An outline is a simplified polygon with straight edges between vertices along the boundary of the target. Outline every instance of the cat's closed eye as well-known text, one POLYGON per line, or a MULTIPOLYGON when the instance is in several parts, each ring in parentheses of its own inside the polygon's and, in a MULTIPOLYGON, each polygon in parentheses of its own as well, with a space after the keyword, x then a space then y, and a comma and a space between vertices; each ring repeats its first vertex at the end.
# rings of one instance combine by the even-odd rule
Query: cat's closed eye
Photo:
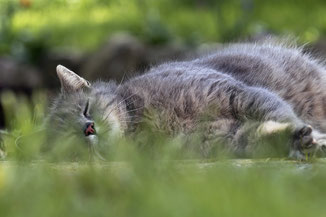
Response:
POLYGON ((89 109, 90 105, 89 104, 89 100, 87 100, 83 113, 84 117, 89 118, 90 117, 89 113, 89 109))

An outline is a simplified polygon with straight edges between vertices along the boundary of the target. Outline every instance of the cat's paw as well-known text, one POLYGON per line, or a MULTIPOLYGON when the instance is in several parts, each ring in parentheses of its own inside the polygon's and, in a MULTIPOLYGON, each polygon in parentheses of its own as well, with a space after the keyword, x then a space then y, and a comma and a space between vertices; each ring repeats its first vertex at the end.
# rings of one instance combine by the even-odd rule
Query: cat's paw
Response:
POLYGON ((325 158, 326 156, 326 140, 324 139, 319 139, 321 140, 317 140, 318 147, 317 150, 316 154, 317 154, 316 156, 325 158))
POLYGON ((313 130, 311 126, 307 125, 306 125, 294 131, 292 146, 289 156, 290 157, 295 159, 302 160, 306 159, 306 156, 310 155, 309 156, 314 154, 318 146, 316 139, 313 136, 313 130))
POLYGON ((316 139, 317 143, 317 156, 320 157, 326 157, 326 134, 320 133, 314 130, 313 133, 312 132, 314 138, 316 139))

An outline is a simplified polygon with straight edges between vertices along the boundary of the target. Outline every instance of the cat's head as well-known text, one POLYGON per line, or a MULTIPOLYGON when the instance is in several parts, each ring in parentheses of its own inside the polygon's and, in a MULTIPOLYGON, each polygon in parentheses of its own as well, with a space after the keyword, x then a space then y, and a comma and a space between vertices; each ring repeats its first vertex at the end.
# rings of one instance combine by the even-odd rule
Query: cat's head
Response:
POLYGON ((107 141, 110 136, 121 134, 126 127, 123 123, 127 123, 125 115, 126 114, 125 107, 118 96, 116 83, 110 82, 96 82, 93 84, 63 66, 59 65, 57 68, 57 74, 61 84, 61 92, 53 102, 47 122, 47 126, 55 139, 64 140, 67 139, 76 138, 89 144, 93 145, 97 144, 101 135, 107 141))

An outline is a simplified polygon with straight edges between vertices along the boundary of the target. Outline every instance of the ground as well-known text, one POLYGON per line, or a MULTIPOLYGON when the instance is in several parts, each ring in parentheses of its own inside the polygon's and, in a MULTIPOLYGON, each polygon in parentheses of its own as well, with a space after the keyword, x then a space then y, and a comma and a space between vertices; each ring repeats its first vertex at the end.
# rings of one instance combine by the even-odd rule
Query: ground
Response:
POLYGON ((287 216, 325 216, 324 194, 326 193, 325 174, 326 159, 320 159, 313 162, 300 162, 281 159, 203 161, 150 161, 142 159, 138 159, 127 162, 95 163, 51 163, 39 162, 21 163, 4 161, 0 163, 0 202, 1 216, 91 216, 174 216, 178 217, 187 216, 287 216))

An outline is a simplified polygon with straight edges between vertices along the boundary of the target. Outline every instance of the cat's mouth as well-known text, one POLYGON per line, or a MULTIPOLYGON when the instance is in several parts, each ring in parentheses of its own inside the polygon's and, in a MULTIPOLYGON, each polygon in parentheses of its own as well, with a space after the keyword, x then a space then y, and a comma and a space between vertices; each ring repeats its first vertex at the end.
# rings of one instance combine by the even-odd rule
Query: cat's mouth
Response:
POLYGON ((84 127, 84 135, 86 136, 95 135, 96 133, 95 126, 94 122, 87 122, 84 127))

